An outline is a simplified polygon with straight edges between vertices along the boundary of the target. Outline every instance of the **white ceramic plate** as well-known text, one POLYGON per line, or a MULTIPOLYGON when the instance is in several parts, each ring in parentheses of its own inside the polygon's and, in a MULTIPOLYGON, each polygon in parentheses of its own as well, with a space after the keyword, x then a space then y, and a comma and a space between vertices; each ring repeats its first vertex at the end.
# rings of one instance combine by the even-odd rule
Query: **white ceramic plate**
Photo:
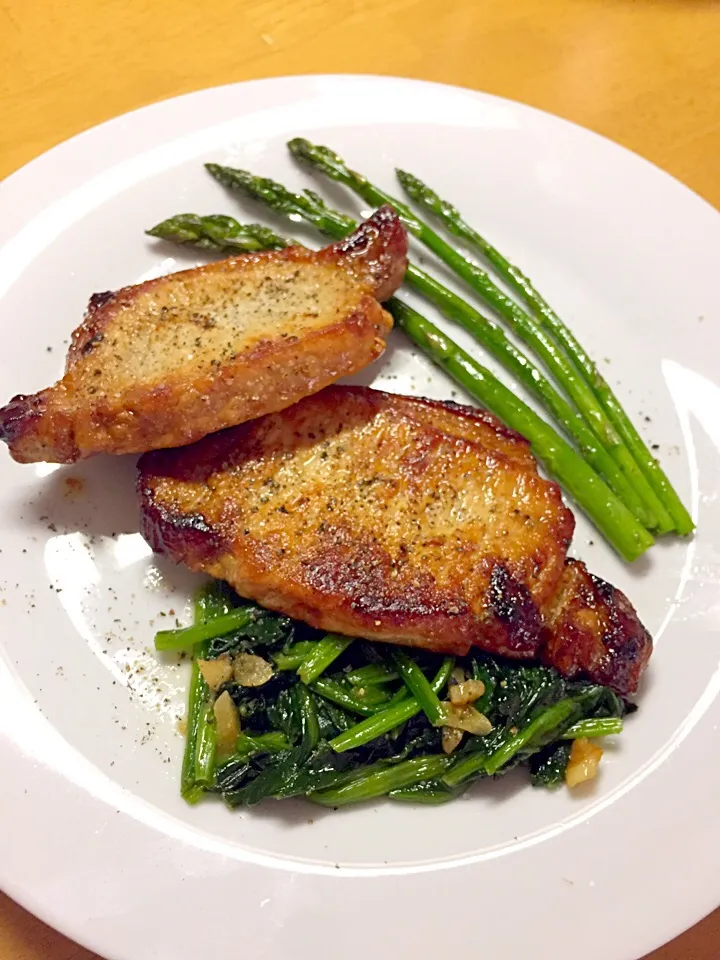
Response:
MULTIPOLYGON (((193 577, 154 559, 137 532, 133 459, 96 459, 73 468, 16 465, 0 451, 0 880, 9 893, 44 919, 107 957, 123 960, 188 960, 203 956, 393 958, 466 951, 490 958, 551 957, 557 960, 632 960, 697 921, 720 901, 718 721, 720 577, 720 390, 718 386, 720 217, 703 201, 653 166, 587 131, 524 106, 460 89, 382 78, 305 77, 256 82, 197 93, 128 114, 61 145, 4 181, 0 190, 0 399, 45 386, 59 375, 69 334, 81 319, 89 295, 195 263, 193 256, 145 239, 143 229, 176 212, 227 212, 258 219, 205 174, 201 163, 214 158, 301 185, 309 181, 287 158, 284 142, 297 133, 334 146, 355 165, 392 190, 396 163, 423 175, 525 269, 598 358, 611 358, 606 371, 699 521, 694 540, 661 543, 631 569, 619 562, 581 519, 573 550, 631 597, 658 641, 638 712, 608 755, 594 789, 574 794, 533 791, 519 776, 483 785, 461 801, 434 810, 381 803, 331 814, 297 801, 232 814, 212 803, 189 809, 177 795, 182 742, 175 725, 184 708, 187 667, 159 658, 150 650, 155 627, 186 619, 193 577)), ((399 337, 363 380, 394 390, 450 397, 452 386, 399 337)), ((351 197, 332 187, 329 195, 358 210, 351 197)))

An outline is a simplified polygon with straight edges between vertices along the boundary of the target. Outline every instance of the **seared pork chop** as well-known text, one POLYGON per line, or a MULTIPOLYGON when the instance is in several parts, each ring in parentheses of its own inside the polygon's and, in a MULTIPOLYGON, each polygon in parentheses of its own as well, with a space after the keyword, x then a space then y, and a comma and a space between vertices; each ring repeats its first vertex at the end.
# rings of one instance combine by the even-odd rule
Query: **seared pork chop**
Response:
POLYGON ((121 454, 189 444, 208 434, 283 408, 368 364, 382 352, 393 320, 379 305, 401 284, 406 267, 407 237, 394 211, 382 207, 350 237, 319 252, 298 248, 241 255, 91 298, 86 318, 73 335, 64 377, 55 385, 31 396, 17 396, 0 410, 0 434, 15 460, 69 463, 100 452, 121 454))
POLYGON ((138 484, 144 535, 154 550, 230 583, 241 595, 324 630, 463 655, 473 646, 508 657, 546 660, 568 676, 582 676, 610 685, 623 694, 632 694, 651 651, 651 640, 624 595, 589 574, 583 564, 565 559, 575 523, 556 485, 539 476, 528 443, 489 414, 469 408, 336 385, 291 407, 179 450, 151 453, 140 459, 138 484))

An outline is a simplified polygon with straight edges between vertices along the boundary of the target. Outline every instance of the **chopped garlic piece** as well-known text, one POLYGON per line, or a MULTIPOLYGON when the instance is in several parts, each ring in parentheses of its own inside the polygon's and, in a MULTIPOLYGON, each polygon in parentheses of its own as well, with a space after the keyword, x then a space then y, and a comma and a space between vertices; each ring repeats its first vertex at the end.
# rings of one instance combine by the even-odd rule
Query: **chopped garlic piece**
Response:
POLYGON ((227 689, 214 701, 213 710, 216 723, 216 741, 218 755, 222 757, 233 753, 241 730, 239 715, 234 702, 227 689))
POLYGON ((453 705, 462 706, 472 703, 484 694, 485 690, 485 686, 483 682, 478 680, 467 680, 450 686, 449 691, 450 700, 453 705))
POLYGON ((596 777, 600 760, 603 754, 603 750, 586 738, 577 738, 573 743, 568 764, 565 775, 565 780, 568 787, 572 788, 596 777))
POLYGON ((445 713, 444 726, 455 728, 480 736, 488 734, 493 728, 489 720, 475 708, 469 705, 461 706, 456 706, 450 703, 444 703, 445 713))
POLYGON ((197 661, 200 672, 208 686, 213 691, 217 691, 222 685, 230 680, 232 676, 232 668, 230 660, 226 654, 216 659, 197 661))
POLYGON ((462 741, 464 734, 462 730, 460 729, 448 727, 442 727, 442 747, 445 754, 451 754, 462 741))
POLYGON ((234 679, 242 686, 253 687, 261 686, 268 682, 273 676, 273 667, 261 657, 253 654, 241 653, 235 657, 233 668, 234 679))

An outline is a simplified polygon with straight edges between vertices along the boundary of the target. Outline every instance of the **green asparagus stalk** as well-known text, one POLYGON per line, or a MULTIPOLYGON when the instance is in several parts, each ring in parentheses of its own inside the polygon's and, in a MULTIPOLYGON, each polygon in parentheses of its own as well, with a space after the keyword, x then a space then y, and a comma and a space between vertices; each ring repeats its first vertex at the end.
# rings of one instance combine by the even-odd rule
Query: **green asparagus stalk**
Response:
POLYGON ((270 249, 281 249, 293 244, 261 224, 242 224, 232 217, 221 215, 213 215, 199 216, 191 213, 177 215, 167 219, 146 231, 149 236, 175 243, 189 245, 200 249, 221 250, 225 252, 257 252, 270 249))
MULTIPOLYGON (((388 305, 398 324, 423 351, 481 404, 492 411, 509 426, 529 440, 533 451, 551 476, 555 477, 618 553, 627 561, 635 560, 652 545, 653 539, 595 472, 587 460, 581 456, 546 422, 489 371, 478 363, 432 323, 398 299, 394 297, 388 305)), ((155 236, 165 236, 160 223, 155 229, 155 236)))
MULTIPOLYGON (((584 421, 547 379, 515 346, 499 325, 486 318, 468 303, 411 263, 406 274, 406 281, 434 304, 446 315, 466 329, 542 402, 569 436, 574 439, 583 455, 633 513, 638 521, 648 528, 654 528, 655 518, 619 467, 584 421)), ((224 185, 237 190, 285 215, 302 217, 326 235, 338 239, 344 237, 358 226, 356 221, 329 208, 319 196, 308 190, 296 195, 271 179, 256 177, 249 172, 207 163, 207 170, 224 185)), ((164 224, 153 228, 156 236, 161 235, 164 224)))
POLYGON ((676 530, 682 534, 689 534, 694 527, 693 521, 661 467, 640 436, 621 404, 593 361, 572 332, 541 295, 527 276, 464 220, 457 208, 441 198, 429 187, 413 175, 401 170, 395 170, 401 185, 411 198, 437 217, 453 235, 463 240, 472 248, 480 252, 512 290, 521 297, 539 322, 551 332, 581 373, 587 384, 595 395, 673 520, 676 530))
POLYGON ((515 334, 533 349, 548 370, 574 403, 588 425, 624 472, 656 521, 655 525, 661 533, 674 529, 671 518, 612 423, 573 361, 566 356, 537 320, 500 290, 485 271, 463 256, 410 210, 407 206, 373 184, 364 176, 348 168, 343 159, 327 147, 313 144, 301 137, 289 142, 288 147, 295 158, 321 171, 332 179, 345 185, 367 202, 376 206, 389 204, 394 207, 407 229, 437 255, 507 322, 515 334))

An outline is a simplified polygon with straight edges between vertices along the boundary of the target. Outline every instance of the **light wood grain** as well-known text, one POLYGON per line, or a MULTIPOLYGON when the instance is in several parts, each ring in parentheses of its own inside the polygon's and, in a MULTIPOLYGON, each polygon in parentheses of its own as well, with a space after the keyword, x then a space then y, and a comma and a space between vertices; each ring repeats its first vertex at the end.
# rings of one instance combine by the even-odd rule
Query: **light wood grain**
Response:
MULTIPOLYGON (((324 72, 397 74, 459 84, 521 100, 590 127, 639 152, 679 178, 715 205, 720 207, 720 4, 712 0, 357 0, 234 0, 151 2, 145 0, 0 0, 0 177, 60 141, 117 114, 151 102, 207 86, 272 75, 324 72)), ((7 899, 0 897, 0 960, 90 960, 94 956, 49 929, 7 899)), ((720 955, 720 911, 652 956, 652 960, 716 960, 720 955)))

